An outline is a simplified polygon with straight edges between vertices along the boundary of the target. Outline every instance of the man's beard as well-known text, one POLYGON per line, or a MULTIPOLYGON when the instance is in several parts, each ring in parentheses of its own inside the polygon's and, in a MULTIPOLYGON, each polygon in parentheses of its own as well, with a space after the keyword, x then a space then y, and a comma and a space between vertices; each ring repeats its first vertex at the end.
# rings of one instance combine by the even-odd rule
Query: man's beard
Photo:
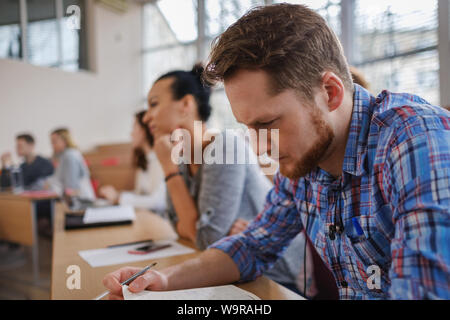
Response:
POLYGON ((280 167, 280 172, 282 175, 291 179, 297 179, 303 177, 316 168, 319 164, 319 163, 323 158, 334 139, 335 135, 332 129, 325 121, 322 116, 322 112, 315 106, 312 107, 311 115, 313 126, 316 130, 316 133, 318 137, 316 141, 310 149, 303 155, 301 159, 296 161, 292 170, 280 167))

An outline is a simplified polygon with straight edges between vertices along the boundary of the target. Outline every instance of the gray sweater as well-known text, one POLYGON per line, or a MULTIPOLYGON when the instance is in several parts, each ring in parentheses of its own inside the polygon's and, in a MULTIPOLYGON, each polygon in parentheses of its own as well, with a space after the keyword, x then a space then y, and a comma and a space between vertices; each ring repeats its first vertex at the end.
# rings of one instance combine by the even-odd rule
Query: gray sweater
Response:
MULTIPOLYGON (((221 159, 223 164, 214 163, 201 165, 194 177, 190 176, 188 166, 183 164, 179 166, 186 184, 196 203, 199 214, 199 218, 197 222, 197 235, 196 244, 199 249, 203 250, 216 241, 226 236, 236 219, 240 218, 251 221, 263 210, 266 196, 272 186, 270 182, 262 173, 257 161, 256 156, 245 141, 233 133, 228 132, 221 134, 223 144, 216 138, 207 148, 224 151, 222 155, 215 159, 221 159), (236 164, 240 153, 246 155, 244 164, 236 164), (234 140, 233 148, 226 148, 230 138, 234 140), (226 163, 226 159, 232 159, 233 163, 226 163)), ((267 271, 266 275, 278 282, 294 284, 303 260, 303 237, 296 237, 287 249, 282 259, 277 262, 273 268, 267 271)), ((167 210, 165 215, 175 227, 178 219, 168 192, 167 194, 167 210)), ((218 156, 213 151, 212 156, 218 156)))
POLYGON ((53 175, 49 180, 50 185, 52 190, 61 195, 63 194, 66 189, 70 189, 75 190, 82 199, 95 200, 95 194, 90 181, 90 175, 89 170, 80 151, 72 148, 66 148, 61 154, 57 155, 58 164, 53 175))

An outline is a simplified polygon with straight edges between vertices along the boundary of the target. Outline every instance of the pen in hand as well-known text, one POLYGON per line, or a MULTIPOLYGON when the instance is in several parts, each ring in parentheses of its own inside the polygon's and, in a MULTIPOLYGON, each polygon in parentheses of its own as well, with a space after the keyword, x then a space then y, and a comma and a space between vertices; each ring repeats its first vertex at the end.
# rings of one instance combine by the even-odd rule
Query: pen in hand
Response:
MULTIPOLYGON (((127 285, 130 283, 138 277, 143 274, 158 263, 155 262, 150 265, 146 266, 145 268, 131 276, 131 277, 121 283, 122 287, 123 285, 127 285)), ((95 300, 99 300, 101 299, 110 293, 109 291, 105 291, 105 292, 93 299, 95 300)))

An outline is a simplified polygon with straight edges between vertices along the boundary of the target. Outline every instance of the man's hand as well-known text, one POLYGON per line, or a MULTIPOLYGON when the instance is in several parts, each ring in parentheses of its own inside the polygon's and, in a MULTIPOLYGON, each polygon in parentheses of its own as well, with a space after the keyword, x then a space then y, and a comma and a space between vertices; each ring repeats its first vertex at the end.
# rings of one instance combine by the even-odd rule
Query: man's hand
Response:
POLYGON ((10 152, 6 152, 1 155, 1 158, 2 168, 6 168, 12 166, 12 156, 10 152))
MULTIPOLYGON (((229 255, 218 249, 208 249, 195 258, 190 259, 179 264, 168 267, 160 271, 149 270, 129 284, 129 291, 135 293, 140 292, 146 289, 156 291, 165 291, 205 287, 223 285, 233 283, 240 279, 240 272, 237 266, 229 255)), ((107 275, 103 280, 103 284, 110 292, 109 299, 123 299, 121 282, 123 282, 142 269, 134 267, 124 267, 107 275)))
POLYGON ((243 232, 248 227, 249 223, 249 221, 242 219, 241 220, 240 218, 235 221, 228 234, 229 236, 237 234, 243 232))
MULTIPOLYGON (((168 286, 168 278, 163 274, 154 270, 149 270, 129 284, 129 291, 135 293, 141 292, 146 289, 150 290, 159 291, 167 290, 168 286)), ((122 287, 120 283, 126 280, 136 273, 142 270, 142 268, 132 267, 124 267, 105 276, 103 280, 103 285, 110 291, 109 298, 111 300, 123 300, 122 287)))

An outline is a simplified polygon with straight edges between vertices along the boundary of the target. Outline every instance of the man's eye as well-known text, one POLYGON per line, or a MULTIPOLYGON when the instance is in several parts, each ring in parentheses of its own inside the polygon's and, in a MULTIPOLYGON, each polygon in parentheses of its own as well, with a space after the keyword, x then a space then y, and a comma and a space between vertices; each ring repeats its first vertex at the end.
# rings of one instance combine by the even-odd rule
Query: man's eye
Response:
POLYGON ((263 126, 268 126, 274 123, 276 119, 273 120, 265 122, 261 122, 260 125, 263 126))
POLYGON ((157 103, 150 103, 150 108, 156 107, 157 105, 157 103))

